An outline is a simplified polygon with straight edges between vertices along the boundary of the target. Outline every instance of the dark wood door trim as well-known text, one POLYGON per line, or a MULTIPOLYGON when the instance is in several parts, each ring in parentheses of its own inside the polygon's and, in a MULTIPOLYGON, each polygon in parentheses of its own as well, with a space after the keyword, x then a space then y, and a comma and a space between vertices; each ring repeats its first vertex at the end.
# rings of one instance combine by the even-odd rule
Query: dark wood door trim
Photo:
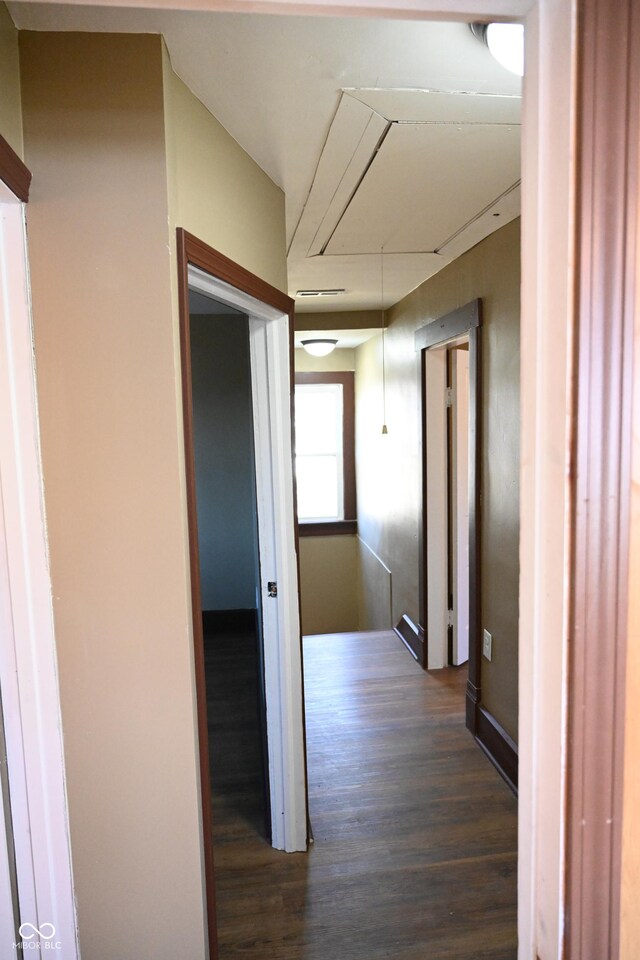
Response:
POLYGON ((177 228, 178 287, 183 418, 192 612, 201 794, 207 919, 210 956, 212 960, 218 958, 214 859, 213 852, 212 813, 205 669, 196 500, 196 483, 193 422, 188 269, 192 265, 288 315, 290 334, 290 356, 293 357, 293 322, 294 302, 283 293, 213 249, 183 229, 177 228))
POLYGON ((0 134, 0 178, 22 202, 28 202, 32 174, 22 160, 5 139, 0 134))
MULTIPOLYGON (((481 443, 481 346, 482 304, 478 299, 420 328, 415 335, 415 344, 420 356, 421 382, 422 486, 421 517, 419 527, 419 585, 420 627, 426 633, 427 615, 426 577, 428 532, 427 525, 427 487, 426 454, 427 424, 425 358, 427 349, 443 345, 457 337, 469 335, 469 426, 470 436, 469 481, 470 500, 469 505, 469 666, 466 700, 466 725, 475 736, 477 729, 477 712, 480 704, 481 690, 480 586, 480 500, 481 473, 480 469, 481 443)), ((422 666, 428 668, 425 642, 422 666)))
POLYGON ((291 298, 259 277, 234 262, 182 228, 178 228, 177 232, 179 256, 181 249, 188 265, 197 267, 260 301, 273 307, 288 315, 292 328, 295 303, 291 298))
POLYGON ((635 0, 622 0, 613 7, 608 0, 586 0, 578 5, 579 50, 576 243, 577 256, 575 366, 578 384, 574 400, 574 474, 572 588, 569 636, 569 703, 566 960, 615 960, 619 954, 624 715, 631 442, 633 337, 636 284, 635 259, 638 198, 638 91, 640 87, 640 8, 635 0))

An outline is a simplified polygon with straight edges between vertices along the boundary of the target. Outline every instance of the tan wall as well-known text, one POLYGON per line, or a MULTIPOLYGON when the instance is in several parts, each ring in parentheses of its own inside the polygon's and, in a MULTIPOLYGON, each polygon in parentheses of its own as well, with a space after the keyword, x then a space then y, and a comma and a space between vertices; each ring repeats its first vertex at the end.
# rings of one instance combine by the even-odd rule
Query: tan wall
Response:
POLYGON ((392 617, 392 581, 391 572, 377 554, 359 537, 358 542, 358 621, 360 630, 387 630, 392 628, 394 624, 392 617))
POLYGON ((73 859, 82 954, 92 960, 133 960, 142 954, 162 960, 205 957, 188 581, 180 456, 181 434, 177 404, 175 340, 171 300, 161 40, 155 36, 22 33, 21 50, 26 161, 34 174, 28 213, 37 367, 73 859))
MULTIPOLYGON (((482 610, 481 625, 493 633, 493 662, 482 661, 483 702, 514 739, 517 735, 519 478, 519 299, 520 295, 519 220, 498 231, 430 279, 390 310, 386 338, 387 404, 388 437, 381 434, 382 414, 380 336, 357 349, 356 384, 356 428, 359 535, 392 572, 392 617, 395 624, 405 612, 417 623, 419 619, 418 572, 418 524, 421 482, 419 365, 414 345, 414 330, 479 296, 483 301, 483 427, 482 610)), ((361 610, 361 622, 367 620, 367 611, 361 610)))
POLYGON ((165 49, 163 56, 171 228, 183 227, 209 245, 284 292, 287 288, 284 194, 197 99, 173 71, 165 49))
POLYGON ((0 133, 20 157, 23 157, 23 140, 20 83, 18 33, 4 3, 0 2, 0 133))
POLYGON ((357 539, 355 535, 321 537, 300 537, 300 557, 302 629, 304 635, 354 631, 358 629, 357 585, 358 581, 357 539))
POLYGON ((295 326, 296 331, 329 331, 345 329, 374 329, 381 326, 382 318, 380 310, 345 311, 309 312, 301 312, 296 309, 295 326))
POLYGON ((296 348, 295 353, 295 370, 299 372, 322 372, 355 371, 356 354, 354 349, 343 348, 337 349, 327 356, 318 358, 309 354, 302 348, 296 348))

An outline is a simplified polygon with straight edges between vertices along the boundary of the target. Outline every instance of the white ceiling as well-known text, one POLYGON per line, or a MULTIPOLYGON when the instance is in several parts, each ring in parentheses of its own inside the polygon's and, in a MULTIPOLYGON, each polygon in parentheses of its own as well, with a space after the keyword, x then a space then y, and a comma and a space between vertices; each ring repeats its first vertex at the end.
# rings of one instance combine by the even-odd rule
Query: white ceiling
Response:
POLYGON ((466 249, 518 213, 518 137, 520 80, 499 66, 465 24, 233 14, 15 2, 8 5, 15 24, 22 29, 163 33, 175 71, 286 194, 290 293, 309 288, 346 288, 344 297, 306 298, 299 309, 312 312, 380 307, 380 245, 385 247, 384 265, 385 305, 389 306, 466 249))

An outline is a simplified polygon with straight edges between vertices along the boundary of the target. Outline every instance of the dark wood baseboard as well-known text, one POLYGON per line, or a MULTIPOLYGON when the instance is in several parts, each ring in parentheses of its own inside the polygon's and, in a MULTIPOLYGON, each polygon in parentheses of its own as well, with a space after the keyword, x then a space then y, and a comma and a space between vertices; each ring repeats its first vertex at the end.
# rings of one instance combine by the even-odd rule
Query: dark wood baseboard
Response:
POLYGON ((480 688, 477 686, 468 678, 466 688, 466 726, 475 737, 477 730, 477 717, 481 696, 480 688))
POLYGON ((516 796, 518 792, 518 750, 517 745, 492 714, 482 706, 477 706, 476 713, 476 727, 475 738, 477 742, 516 796))
POLYGON ((343 535, 352 534, 357 534, 357 520, 346 520, 342 521, 318 522, 300 522, 298 526, 299 537, 343 535))
POLYGON ((203 628, 205 635, 226 632, 254 632, 256 628, 257 611, 253 609, 233 609, 229 610, 207 610, 202 612, 203 628))
POLYGON ((414 624, 405 613, 394 629, 395 632, 421 666, 426 667, 426 649, 425 634, 423 628, 419 625, 414 624))

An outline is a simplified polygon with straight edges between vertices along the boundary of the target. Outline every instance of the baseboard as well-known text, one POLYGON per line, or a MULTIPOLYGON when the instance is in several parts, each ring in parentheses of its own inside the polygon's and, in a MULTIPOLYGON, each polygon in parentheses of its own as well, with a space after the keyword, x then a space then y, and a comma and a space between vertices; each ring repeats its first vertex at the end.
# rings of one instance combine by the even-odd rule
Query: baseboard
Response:
POLYGON ((517 797, 518 789, 518 749, 516 744, 491 713, 481 706, 477 706, 476 713, 476 728, 475 739, 517 797))
POLYGON ((470 679, 467 679, 466 690, 466 725, 475 738, 477 731, 477 718, 481 695, 480 688, 474 685, 470 679))
POLYGON ((242 633, 255 631, 257 611, 253 609, 236 609, 234 610, 206 610, 202 612, 203 630, 205 635, 226 632, 235 632, 242 633))
POLYGON ((424 630, 421 626, 414 624, 408 616, 404 614, 400 621, 393 629, 420 665, 424 667, 426 664, 426 646, 424 630))

